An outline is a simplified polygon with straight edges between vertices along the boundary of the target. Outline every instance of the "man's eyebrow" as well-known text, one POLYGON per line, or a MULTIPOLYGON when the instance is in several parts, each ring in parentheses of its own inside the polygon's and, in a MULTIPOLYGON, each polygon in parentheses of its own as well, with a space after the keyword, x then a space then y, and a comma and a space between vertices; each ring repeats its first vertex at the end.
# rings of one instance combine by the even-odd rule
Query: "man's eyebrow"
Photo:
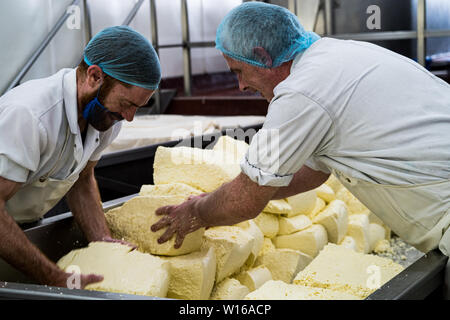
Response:
POLYGON ((126 102, 135 107, 138 108, 145 106, 146 105, 140 106, 139 106, 133 102, 127 99, 124 99, 126 102))
POLYGON ((240 72, 240 69, 231 68, 230 71, 235 73, 240 72))

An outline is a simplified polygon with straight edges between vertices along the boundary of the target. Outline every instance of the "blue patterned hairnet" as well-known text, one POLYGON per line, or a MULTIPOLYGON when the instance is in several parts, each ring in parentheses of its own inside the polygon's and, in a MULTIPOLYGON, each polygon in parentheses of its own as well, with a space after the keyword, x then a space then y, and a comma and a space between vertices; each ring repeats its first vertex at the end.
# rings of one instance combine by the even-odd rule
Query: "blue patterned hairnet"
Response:
POLYGON ((216 48, 231 58, 256 66, 266 68, 277 67, 283 63, 294 59, 297 54, 306 49, 313 43, 320 38, 317 34, 313 32, 305 31, 296 16, 288 10, 280 6, 257 2, 246 2, 236 7, 229 12, 222 21, 218 28, 216 35, 216 48), (272 65, 259 55, 253 48, 262 47, 268 52, 272 60, 272 65))
POLYGON ((103 72, 112 77, 125 83, 152 90, 157 89, 161 79, 161 71, 158 57, 151 43, 143 36, 129 27, 125 26, 115 26, 104 29, 93 37, 84 50, 84 61, 89 65, 97 65, 101 68, 103 72))

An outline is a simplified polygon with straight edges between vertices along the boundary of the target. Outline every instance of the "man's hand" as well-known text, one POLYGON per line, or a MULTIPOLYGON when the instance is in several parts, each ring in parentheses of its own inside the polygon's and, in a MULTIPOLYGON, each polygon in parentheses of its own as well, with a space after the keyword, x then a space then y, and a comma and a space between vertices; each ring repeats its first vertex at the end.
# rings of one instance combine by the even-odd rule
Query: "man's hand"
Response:
POLYGON ((154 232, 166 227, 168 228, 163 235, 158 239, 159 243, 167 242, 176 233, 175 248, 179 248, 187 234, 203 227, 206 228, 216 226, 220 226, 233 225, 240 222, 254 218, 261 212, 277 191, 279 187, 260 186, 249 178, 242 172, 234 179, 228 183, 224 184, 215 191, 211 193, 203 194, 189 197, 187 201, 177 206, 168 206, 160 208, 156 211, 156 215, 163 215, 165 216, 150 228, 154 232))
POLYGON ((187 200, 198 199, 202 198, 208 195, 208 193, 203 193, 197 196, 191 195, 187 198, 187 200))
POLYGON ((156 210, 156 215, 164 215, 164 217, 151 226, 151 230, 155 232, 167 226, 167 229, 162 236, 158 239, 158 243, 161 244, 171 239, 176 232, 176 238, 174 248, 176 249, 180 248, 186 235, 203 227, 208 227, 207 223, 200 218, 196 208, 196 203, 206 196, 208 194, 203 194, 198 196, 191 196, 183 203, 179 205, 162 207, 156 210))

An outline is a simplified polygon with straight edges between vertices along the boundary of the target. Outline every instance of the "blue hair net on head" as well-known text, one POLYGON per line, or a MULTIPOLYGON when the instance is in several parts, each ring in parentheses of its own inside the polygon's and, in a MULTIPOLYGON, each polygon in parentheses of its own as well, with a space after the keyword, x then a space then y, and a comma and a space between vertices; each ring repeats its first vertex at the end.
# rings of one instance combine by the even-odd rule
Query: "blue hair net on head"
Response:
POLYGON ((297 54, 306 49, 313 43, 320 38, 316 33, 305 31, 296 16, 288 10, 280 6, 257 2, 246 2, 231 10, 222 21, 218 28, 216 35, 216 48, 231 58, 256 66, 266 68, 277 67, 283 63, 294 59, 297 54), (260 50, 254 48, 264 48, 270 56, 272 63, 259 53, 260 50))
POLYGON ((125 83, 152 90, 157 89, 161 79, 161 71, 158 57, 151 43, 143 36, 129 27, 125 26, 116 26, 107 28, 101 31, 93 37, 84 50, 84 60, 89 66, 93 65, 97 65, 101 68, 103 72, 112 77, 125 83))

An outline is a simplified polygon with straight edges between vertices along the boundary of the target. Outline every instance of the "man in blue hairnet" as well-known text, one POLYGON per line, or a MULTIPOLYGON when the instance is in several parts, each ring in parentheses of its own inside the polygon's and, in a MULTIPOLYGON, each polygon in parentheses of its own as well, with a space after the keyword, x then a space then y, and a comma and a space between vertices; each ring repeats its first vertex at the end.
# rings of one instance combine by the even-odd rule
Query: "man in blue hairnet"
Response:
MULTIPOLYGON (((122 119, 132 120, 138 108, 147 104, 160 82, 161 74, 158 58, 151 44, 141 35, 129 27, 108 27, 96 35, 84 49, 84 59, 76 69, 63 69, 48 78, 29 81, 11 90, 0 98, 0 257, 40 283, 55 286, 67 286, 70 275, 61 270, 28 240, 18 224, 37 221, 61 199, 65 196, 70 209, 89 242, 94 241, 121 242, 112 238, 105 220, 99 192, 94 175, 94 168, 103 151, 119 133, 122 119)), ((90 283, 101 281, 103 276, 91 274, 81 276, 81 289, 90 283)))
POLYGON ((411 60, 378 46, 363 42, 321 38, 312 32, 306 32, 292 13, 281 7, 258 2, 247 2, 230 11, 217 29, 216 46, 223 54, 231 70, 237 74, 240 90, 259 91, 270 103, 266 120, 263 127, 253 139, 248 151, 241 163, 242 172, 239 176, 212 193, 192 198, 180 205, 160 208, 157 213, 165 216, 152 227, 153 231, 168 227, 159 240, 163 242, 176 235, 175 247, 181 244, 186 234, 202 227, 230 225, 256 217, 271 199, 281 199, 316 188, 326 181, 331 173, 366 206, 404 240, 424 252, 438 248, 447 256, 450 251, 450 86, 411 60))

